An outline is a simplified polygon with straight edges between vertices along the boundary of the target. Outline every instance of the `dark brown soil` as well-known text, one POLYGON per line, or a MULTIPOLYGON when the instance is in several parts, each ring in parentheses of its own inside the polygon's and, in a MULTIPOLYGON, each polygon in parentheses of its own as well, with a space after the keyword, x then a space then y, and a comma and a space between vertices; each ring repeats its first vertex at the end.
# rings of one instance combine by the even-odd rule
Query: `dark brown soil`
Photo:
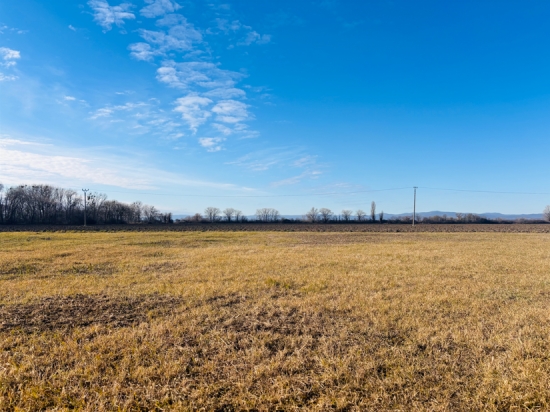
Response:
POLYGON ((281 232, 387 232, 391 233, 402 232, 495 232, 528 233, 550 233, 550 224, 540 223, 527 224, 523 223, 466 224, 417 224, 414 228, 411 224, 379 223, 330 224, 284 223, 263 224, 257 223, 186 223, 182 224, 160 225, 135 224, 123 225, 68 226, 58 225, 0 225, 0 232, 64 232, 85 231, 96 232, 135 231, 140 232, 144 231, 197 232, 215 231, 236 232, 272 231, 281 232))
POLYGON ((48 297, 34 303, 24 304, 0 305, 0 331, 5 331, 17 329, 29 332, 49 331, 94 325, 103 325, 117 328, 136 325, 151 318, 166 315, 177 310, 181 306, 182 300, 175 297, 165 295, 155 294, 127 297, 115 297, 104 295, 79 295, 64 297, 48 297))

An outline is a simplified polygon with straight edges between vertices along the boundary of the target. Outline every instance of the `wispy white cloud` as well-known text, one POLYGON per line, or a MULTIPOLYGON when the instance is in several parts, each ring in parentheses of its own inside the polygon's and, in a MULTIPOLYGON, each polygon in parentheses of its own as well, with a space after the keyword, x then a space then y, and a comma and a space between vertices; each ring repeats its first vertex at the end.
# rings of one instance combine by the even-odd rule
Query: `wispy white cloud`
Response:
POLYGON ((200 61, 177 63, 171 60, 163 62, 162 66, 157 71, 157 79, 161 82, 165 83, 171 87, 186 89, 191 89, 193 86, 201 88, 197 91, 211 90, 212 92, 217 89, 211 96, 212 98, 216 94, 220 95, 224 93, 245 95, 243 90, 241 94, 234 87, 238 80, 242 79, 244 75, 237 72, 221 69, 214 63, 200 61))
POLYGON ((272 37, 271 35, 265 34, 261 35, 257 32, 255 31, 251 31, 247 33, 246 37, 237 43, 237 45, 242 46, 246 46, 250 45, 254 43, 259 44, 266 44, 270 42, 272 37))
POLYGON ((203 147, 209 152, 216 152, 221 150, 222 148, 220 144, 222 142, 226 139, 224 138, 220 138, 202 137, 204 138, 199 138, 199 144, 203 147))
POLYGON ((191 94, 176 100, 176 107, 174 111, 181 113, 182 118, 186 121, 190 129, 195 133, 200 125, 204 124, 211 115, 209 111, 204 109, 204 107, 212 103, 212 100, 205 97, 202 97, 196 94, 191 94))
POLYGON ((158 25, 171 27, 166 31, 150 30, 140 29, 139 34, 147 43, 140 42, 128 45, 133 57, 139 60, 150 60, 155 56, 163 56, 170 51, 193 51, 194 45, 202 42, 202 35, 192 24, 188 23, 184 16, 177 14, 175 15, 169 15, 157 22, 158 25))
POLYGON ((293 162, 293 166, 298 167, 305 167, 310 166, 315 164, 316 162, 317 157, 315 156, 310 155, 306 155, 302 157, 301 157, 293 162))
MULTIPOLYGON (((4 67, 9 70, 13 70, 16 65, 16 60, 20 59, 21 57, 20 51, 15 50, 5 47, 0 47, 0 67, 4 67)), ((7 81, 14 81, 18 79, 18 76, 13 74, 5 74, 0 71, 0 82, 7 81)))
POLYGON ((5 147, 17 145, 22 146, 52 146, 49 144, 43 143, 24 140, 12 138, 10 135, 6 134, 2 134, 1 136, 0 134, 0 147, 5 147))
MULTIPOLYGON (((217 29, 227 34, 227 33, 231 32, 235 32, 243 28, 243 26, 239 20, 236 20, 230 21, 226 19, 221 18, 217 18, 216 17, 215 22, 217 26, 217 29)), ((247 27, 249 26, 244 26, 247 27)))
POLYGON ((188 51, 193 49, 193 45, 202 41, 202 35, 198 31, 194 29, 193 25, 186 22, 172 27, 167 31, 169 32, 140 29, 139 32, 140 36, 147 42, 153 46, 155 46, 158 54, 163 54, 168 51, 188 51))
POLYGON ((172 13, 177 10, 181 8, 181 6, 175 2, 171 0, 144 0, 148 5, 140 10, 140 14, 148 18, 152 18, 157 17, 163 15, 167 13, 172 13))
POLYGON ((271 184, 272 187, 278 187, 291 185, 299 183, 303 180, 307 178, 312 179, 316 179, 323 173, 317 170, 307 170, 302 173, 298 175, 288 178, 273 182, 271 184))
POLYGON ((239 139, 247 139, 259 137, 260 133, 255 130, 249 130, 248 125, 241 123, 225 124, 216 123, 212 123, 211 126, 217 131, 225 136, 233 135, 237 135, 239 139))
POLYGON ((10 60, 19 59, 20 57, 20 52, 6 47, 0 47, 0 56, 1 56, 3 60, 10 60))
POLYGON ((234 130, 230 128, 225 125, 217 123, 213 123, 212 126, 221 133, 226 136, 228 136, 234 133, 234 130))
POLYGON ((77 30, 74 26, 70 25, 69 24, 68 28, 73 31, 77 31, 77 30))
MULTIPOLYGON (((90 113, 89 119, 98 127, 116 129, 128 134, 141 135, 146 135, 158 137, 164 140, 173 140, 181 138, 184 134, 183 128, 189 129, 184 123, 178 120, 182 117, 172 110, 166 111, 162 106, 161 101, 153 98, 145 102, 140 101, 127 103, 118 105, 111 105, 96 109, 90 113)), ((192 113, 186 112, 187 117, 192 113)))
POLYGON ((115 111, 111 108, 100 108, 94 112, 90 118, 90 119, 95 120, 99 118, 105 117, 109 117, 115 111))
POLYGON ((237 36, 242 38, 237 43, 238 46, 248 46, 254 43, 259 44, 265 44, 270 42, 272 37, 271 35, 267 34, 262 35, 255 30, 250 26, 243 24, 238 20, 230 20, 223 18, 216 18, 215 21, 216 26, 215 26, 214 30, 210 29, 210 33, 218 31, 227 35, 237 36))
POLYGON ((6 75, 0 72, 0 82, 5 81, 13 81, 18 79, 18 76, 12 75, 6 75))
POLYGON ((17 34, 25 34, 29 32, 29 30, 22 30, 14 27, 10 27, 6 25, 0 25, 0 34, 4 34, 6 32, 13 32, 17 34))
POLYGON ((254 171, 264 171, 277 166, 291 166, 293 161, 301 154, 295 150, 287 148, 275 148, 262 150, 249 153, 227 164, 230 164, 254 171))
POLYGON ((67 95, 66 94, 63 98, 65 99, 63 100, 70 101, 75 101, 76 99, 75 97, 67 95))
POLYGON ((278 168, 287 170, 300 169, 308 171, 312 171, 321 168, 317 166, 316 157, 308 154, 303 149, 299 149, 286 147, 280 147, 261 150, 249 153, 233 161, 228 163, 237 166, 254 171, 264 171, 275 168, 278 168))
POLYGON ((244 90, 233 87, 221 87, 209 91, 202 94, 208 97, 215 98, 226 99, 241 98, 245 98, 246 94, 244 90))
POLYGON ((181 24, 187 25, 188 24, 187 20, 184 15, 183 15, 179 13, 174 13, 172 14, 167 14, 161 18, 156 21, 156 25, 159 26, 171 27, 174 26, 181 24))
POLYGON ((247 120, 250 116, 247 109, 248 105, 239 101, 233 100, 221 100, 212 108, 212 112, 216 114, 216 120, 221 122, 228 123, 238 123, 247 120))
POLYGON ((161 54, 163 53, 158 50, 154 50, 149 43, 138 42, 140 43, 134 43, 129 45, 128 48, 131 52, 130 55, 136 59, 146 61, 152 60, 154 56, 161 54))
POLYGON ((89 0, 88 4, 94 11, 94 19, 99 25, 103 27, 105 31, 111 30, 113 24, 114 24, 120 27, 124 24, 124 20, 128 20, 135 19, 135 15, 130 10, 132 9, 133 5, 129 3, 123 3, 117 6, 110 6, 106 0, 89 0))
POLYGON ((144 102, 139 102, 135 103, 131 102, 129 102, 122 105, 119 105, 113 106, 114 111, 115 110, 130 110, 143 107, 148 106, 148 104, 144 102))
MULTIPOLYGON (((91 114, 90 119, 95 120, 99 118, 104 118, 110 116, 116 112, 121 111, 128 111, 145 107, 149 104, 142 102, 132 103, 134 102, 129 102, 122 105, 109 106, 102 108, 96 110, 91 114)), ((71 100, 70 98, 66 100, 71 100)))

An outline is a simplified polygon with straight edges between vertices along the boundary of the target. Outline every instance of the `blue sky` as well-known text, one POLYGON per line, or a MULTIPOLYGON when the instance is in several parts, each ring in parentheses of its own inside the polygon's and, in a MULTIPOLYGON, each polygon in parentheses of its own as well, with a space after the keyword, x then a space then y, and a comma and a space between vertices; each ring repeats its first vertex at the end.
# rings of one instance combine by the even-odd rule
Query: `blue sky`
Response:
POLYGON ((251 215, 259 207, 274 207, 284 214, 302 214, 313 205, 334 210, 368 208, 372 199, 387 213, 412 212, 412 186, 419 186, 418 209, 474 212, 539 213, 550 200, 549 194, 486 193, 482 191, 550 193, 548 173, 550 146, 550 2, 330 1, 241 1, 103 0, 51 2, 22 0, 0 3, 0 181, 6 185, 22 183, 46 183, 107 193, 109 197, 125 201, 141 200, 176 213, 200 213, 206 206, 236 207, 251 215), (434 190, 440 188, 473 190, 469 192, 434 190))

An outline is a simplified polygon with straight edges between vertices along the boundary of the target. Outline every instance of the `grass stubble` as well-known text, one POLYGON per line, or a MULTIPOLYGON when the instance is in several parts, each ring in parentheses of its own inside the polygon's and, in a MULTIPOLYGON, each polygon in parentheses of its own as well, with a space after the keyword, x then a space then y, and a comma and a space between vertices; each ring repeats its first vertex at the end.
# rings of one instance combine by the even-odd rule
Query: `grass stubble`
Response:
POLYGON ((37 233, 0 233, 0 410, 8 410, 374 410, 550 410, 550 234, 533 233, 200 233, 37 233))

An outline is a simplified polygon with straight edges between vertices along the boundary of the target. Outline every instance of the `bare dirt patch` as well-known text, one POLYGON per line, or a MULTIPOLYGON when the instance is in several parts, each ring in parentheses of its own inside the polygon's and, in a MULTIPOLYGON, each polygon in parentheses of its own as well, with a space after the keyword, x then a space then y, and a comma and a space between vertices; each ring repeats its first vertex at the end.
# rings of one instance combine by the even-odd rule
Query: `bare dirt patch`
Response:
POLYGON ((64 297, 46 297, 35 303, 6 305, 0 306, 0 331, 19 329, 28 332, 38 332, 89 326, 94 325, 103 325, 117 328, 135 325, 153 318, 169 314, 181 306, 181 300, 172 296, 157 294, 127 297, 114 297, 106 295, 79 295, 64 297))

